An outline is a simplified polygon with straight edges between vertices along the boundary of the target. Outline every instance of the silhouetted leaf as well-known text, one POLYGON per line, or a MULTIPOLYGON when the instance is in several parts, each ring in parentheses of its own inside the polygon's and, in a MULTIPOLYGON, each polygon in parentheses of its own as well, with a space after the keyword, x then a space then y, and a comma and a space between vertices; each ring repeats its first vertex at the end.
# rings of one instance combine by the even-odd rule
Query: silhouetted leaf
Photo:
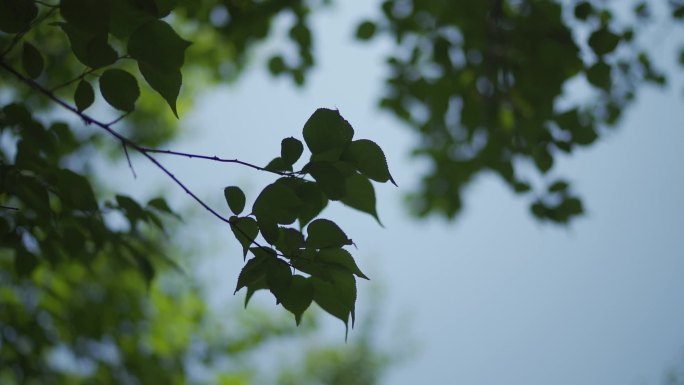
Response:
POLYGON ((165 72, 177 70, 181 68, 184 62, 185 49, 190 45, 190 42, 180 38, 170 25, 163 21, 159 20, 153 20, 137 28, 129 37, 127 49, 129 55, 139 62, 143 63, 154 71, 165 72))
POLYGON ((118 69, 109 69, 103 73, 99 80, 101 93, 105 99, 111 106, 124 111, 129 112, 133 110, 136 101, 140 94, 136 79, 126 71, 118 69))
POLYGON ((591 15, 593 11, 593 7, 589 2, 585 1, 578 2, 574 9, 574 14, 577 19, 581 20, 585 20, 591 15))
POLYGON ((357 39, 364 40, 368 40, 372 38, 375 34, 377 28, 374 22, 366 20, 359 24, 356 31, 356 35, 357 39))
POLYGON ((79 61, 92 68, 99 68, 107 66, 113 63, 117 60, 118 56, 117 52, 108 44, 108 38, 106 32, 93 35, 87 34, 80 30, 69 24, 62 23, 58 24, 67 35, 71 44, 72 51, 79 61))
POLYGON ((291 224, 297 219, 302 202, 293 190, 282 179, 265 187, 256 199, 253 206, 253 212, 261 226, 261 221, 264 220, 275 223, 282 224, 291 224))
POLYGON ((267 264, 266 279, 269 289, 273 294, 278 302, 282 302, 283 295, 288 291, 292 278, 292 273, 289 265, 279 258, 269 258, 267 264))
POLYGON ((358 267, 352 255, 347 250, 336 248, 331 249, 324 249, 320 250, 316 257, 317 262, 325 263, 343 268, 357 276, 364 279, 369 279, 358 267))
POLYGON ((285 163, 292 165, 300 158, 303 152, 303 144, 298 140, 294 138, 290 137, 282 140, 281 143, 281 156, 280 156, 285 163))
POLYGON ((280 172, 291 172, 292 170, 292 165, 284 160, 284 159, 280 157, 277 157, 272 160, 264 167, 266 170, 280 172))
POLYGON ((346 194, 346 184, 344 175, 330 162, 313 162, 306 165, 303 169, 303 171, 309 173, 314 179, 320 188, 330 200, 341 200, 346 194))
POLYGON ((314 287, 310 280, 300 275, 294 275, 287 291, 283 293, 281 300, 282 305, 295 316, 296 324, 299 325, 301 321, 302 314, 308 309, 313 300, 314 294, 314 287))
POLYGON ((607 54, 613 51, 617 46, 620 42, 620 36, 612 32, 606 27, 602 27, 591 34, 588 41, 589 45, 598 56, 602 56, 607 54))
POLYGON ((286 66, 283 57, 279 55, 274 55, 276 56, 271 57, 268 63, 268 68, 270 72, 274 75, 278 75, 282 73, 286 70, 286 66))
POLYGON ((151 87, 165 99, 177 118, 176 102, 182 82, 182 75, 179 69, 183 66, 185 50, 191 44, 179 37, 170 25, 161 20, 152 20, 138 27, 130 36, 127 48, 129 55, 138 61, 140 72, 151 87))
POLYGON ((314 301, 325 311, 343 321, 347 329, 350 315, 351 315, 353 326, 355 315, 356 287, 356 282, 352 274, 344 270, 331 270, 332 282, 323 280, 317 277, 310 278, 314 288, 314 301))
POLYGON ((25 42, 23 46, 22 57, 22 66, 25 72, 29 77, 34 79, 38 77, 43 72, 44 62, 42 57, 36 48, 32 44, 25 42))
POLYGON ((301 232, 295 229, 291 228, 280 228, 280 238, 275 246, 286 256, 290 257, 299 253, 300 249, 305 246, 305 242, 304 237, 301 232))
POLYGON ((106 33, 109 22, 110 12, 110 2, 99 0, 60 0, 60 14, 66 19, 68 23, 87 33, 106 33))
POLYGON ((224 189, 224 196, 228 205, 230 209, 234 214, 239 215, 244 209, 246 198, 244 193, 239 187, 235 186, 229 186, 224 189))
POLYGON ((346 195, 341 200, 341 202, 348 206, 369 214, 373 216, 378 222, 382 226, 376 210, 376 198, 373 185, 365 176, 355 173, 346 179, 346 195))
POLYGON ((590 67, 586 72, 587 80, 593 85, 604 90, 608 90, 612 84, 611 69, 609 65, 602 61, 599 61, 590 67))
POLYGON ((306 143, 312 154, 318 154, 333 149, 338 148, 343 149, 351 142, 354 132, 350 124, 341 116, 337 110, 333 110, 322 108, 318 108, 311 116, 304 125, 303 134, 306 143))
POLYGON ((8 33, 17 33, 25 31, 29 29, 31 21, 38 15, 38 9, 35 3, 30 0, 0 0, 0 31, 8 33))
POLYGON ((307 236, 306 243, 308 247, 319 249, 326 248, 338 248, 347 245, 351 245, 352 241, 347 236, 334 222, 326 219, 316 219, 309 224, 307 228, 307 236))
POLYGON ((556 181, 548 187, 548 191, 551 192, 560 192, 565 191, 568 189, 569 185, 567 181, 561 180, 557 180, 559 181, 556 181))
POLYGON ((257 224, 256 220, 250 217, 234 217, 236 216, 230 218, 231 222, 230 226, 234 235, 243 247, 243 257, 246 257, 248 251, 259 232, 259 227, 257 224))
POLYGON ((93 89, 91 85, 85 80, 81 80, 78 84, 74 95, 74 99, 76 106, 79 111, 83 111, 93 104, 95 97, 93 89))
MULTIPOLYGON (((234 292, 235 293, 244 287, 248 287, 257 283, 261 279, 266 277, 269 257, 265 257, 264 255, 256 255, 248 261, 239 274, 236 288, 234 292)), ((275 256, 271 257, 275 259, 275 256)))
POLYGON ((351 142, 342 155, 342 159, 354 164, 359 171, 371 179, 380 182, 385 182, 390 181, 396 185, 389 172, 385 156, 381 148, 374 142, 370 140, 362 139, 351 142))
POLYGON ((299 211, 298 219, 300 228, 302 228, 318 215, 328 205, 328 198, 323 193, 318 185, 312 182, 305 182, 297 188, 296 192, 299 198, 302 200, 303 204, 299 211))

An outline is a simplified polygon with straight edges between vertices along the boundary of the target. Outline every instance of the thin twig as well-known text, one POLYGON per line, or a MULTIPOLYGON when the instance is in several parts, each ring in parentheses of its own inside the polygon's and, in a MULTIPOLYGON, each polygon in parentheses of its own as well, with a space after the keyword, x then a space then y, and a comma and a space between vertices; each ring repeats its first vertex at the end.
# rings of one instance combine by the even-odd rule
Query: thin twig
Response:
POLYGON ((73 83, 83 79, 85 76, 95 71, 97 69, 93 68, 89 68, 89 69, 84 70, 80 75, 75 78, 70 80, 51 88, 49 92, 54 92, 59 89, 63 88, 73 83))
POLYGON ((210 156, 176 151, 155 149, 144 147, 142 149, 147 152, 152 153, 157 153, 180 156, 191 158, 203 159, 218 162, 239 164, 245 166, 261 171, 268 172, 283 176, 295 176, 299 174, 296 172, 289 172, 277 171, 268 169, 246 162, 236 159, 230 159, 222 158, 215 156, 210 156))
MULTIPOLYGON (((235 221, 229 219, 219 213, 207 204, 193 192, 161 163, 150 154, 153 153, 174 153, 143 147, 114 130, 109 125, 99 121, 70 105, 39 84, 35 81, 26 77, 0 59, 0 67, 13 75, 20 80, 59 105, 75 114, 89 124, 93 124, 102 129, 121 142, 125 150, 128 145, 144 156, 170 178, 187 194, 207 211, 220 220, 230 225, 235 224, 235 221)), ((273 249, 262 245, 247 235, 243 230, 236 226, 239 232, 248 239, 250 239, 252 244, 262 249, 274 250, 273 249)), ((234 163, 239 163, 260 170, 274 172, 236 159, 229 162, 234 163)), ((195 154, 178 153, 174 155, 194 156, 195 154)), ((212 159, 212 157, 198 156, 207 159, 212 159)))
POLYGON ((2 205, 0 205, 0 209, 9 210, 19 211, 19 208, 13 207, 2 205))
POLYGON ((129 115, 130 112, 125 112, 127 113, 123 114, 114 120, 108 123, 106 123, 106 125, 111 127, 120 121, 124 118, 129 115))
POLYGON ((128 152, 126 143, 121 142, 123 143, 122 144, 127 161, 130 169, 134 177, 134 179, 137 179, 137 175, 131 162, 131 160, 128 152))

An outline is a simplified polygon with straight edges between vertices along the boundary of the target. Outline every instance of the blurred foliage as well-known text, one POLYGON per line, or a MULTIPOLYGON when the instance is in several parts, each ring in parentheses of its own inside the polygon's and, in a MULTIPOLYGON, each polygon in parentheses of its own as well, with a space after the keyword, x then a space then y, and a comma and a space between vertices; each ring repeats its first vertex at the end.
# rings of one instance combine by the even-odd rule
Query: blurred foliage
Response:
MULTIPOLYGON (((431 168, 423 177, 421 186, 411 197, 413 211, 418 215, 441 214, 452 219, 463 207, 462 192, 474 178, 484 172, 497 174, 516 193, 532 195, 531 212, 538 219, 564 224, 584 212, 583 205, 570 183, 552 172, 554 164, 559 157, 595 143, 605 133, 605 128, 616 124, 643 84, 665 85, 667 78, 652 65, 651 52, 638 37, 650 24, 669 21, 652 18, 651 7, 664 5, 654 1, 634 2, 632 16, 621 14, 612 8, 626 8, 625 2, 530 0, 470 0, 442 1, 385 0, 381 3, 382 17, 364 21, 357 26, 356 36, 360 41, 388 35, 396 46, 387 60, 388 74, 381 105, 419 133, 419 141, 414 150, 415 155, 429 160, 431 168), (589 86, 591 95, 579 99, 571 97, 577 85, 583 83, 589 86)), ((671 15, 680 19, 683 7, 681 1, 670 1, 671 15)))
MULTIPOLYGON (((269 289, 302 327, 258 309, 229 315, 232 323, 221 319, 203 304, 201 295, 177 274, 169 223, 179 217, 161 196, 144 202, 129 196, 125 185, 112 195, 99 183, 113 184, 94 166, 103 155, 128 158, 131 150, 144 155, 187 192, 191 192, 150 155, 161 151, 145 147, 162 144, 177 134, 177 114, 190 107, 192 98, 205 84, 233 80, 247 64, 251 46, 268 38, 275 19, 289 14, 292 22, 286 39, 293 44, 268 60, 267 66, 275 74, 290 76, 297 85, 303 84, 306 72, 314 64, 308 18, 312 7, 323 6, 323 2, 124 0, 62 0, 58 2, 0 0, 0 305, 0 382, 10 384, 134 383, 141 384, 247 384, 261 381, 261 365, 253 356, 277 340, 308 335, 318 330, 313 316, 302 316, 312 302, 347 323, 355 318, 356 276, 366 278, 345 248, 353 242, 333 221, 315 217, 333 199, 378 218, 371 179, 380 182, 392 181, 382 150, 371 140, 352 140, 353 128, 336 110, 318 109, 304 128, 304 139, 312 157, 301 171, 292 171, 305 146, 295 138, 285 138, 280 155, 265 167, 243 164, 282 177, 257 196, 252 212, 226 219, 196 198, 208 211, 228 224, 251 257, 239 278, 237 289, 269 289), (260 233, 272 248, 259 245, 254 238, 260 233), (299 220, 299 229, 281 227, 299 220), (57 104, 74 114, 65 118, 57 104), (256 230, 240 226, 244 222, 254 223, 256 230), (307 275, 292 275, 294 266, 307 275), (306 237, 300 232, 308 224, 306 237)), ((358 374, 374 381, 391 360, 367 339, 357 339, 348 345, 317 347, 336 359, 321 358, 316 368, 308 361, 297 374, 288 373, 287 378, 321 377, 338 384, 350 355, 367 363, 358 374)), ((246 199, 241 189, 234 187, 225 191, 228 206, 237 216, 243 211, 246 199)))

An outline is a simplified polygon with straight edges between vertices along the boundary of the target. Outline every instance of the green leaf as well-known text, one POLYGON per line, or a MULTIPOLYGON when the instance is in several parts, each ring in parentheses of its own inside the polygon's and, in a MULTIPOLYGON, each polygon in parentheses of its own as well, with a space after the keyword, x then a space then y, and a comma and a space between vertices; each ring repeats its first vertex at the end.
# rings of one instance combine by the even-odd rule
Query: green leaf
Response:
POLYGON ((299 254, 301 249, 305 246, 305 242, 303 234, 299 231, 295 229, 291 228, 280 228, 280 237, 278 241, 275 246, 279 250, 286 256, 291 257, 299 254))
POLYGON ((369 214, 373 216, 382 227, 382 224, 378 216, 376 209, 376 198, 373 185, 365 176, 355 173, 346 179, 346 195, 341 200, 342 203, 348 206, 369 214))
POLYGON ((91 85, 85 80, 81 80, 77 86, 74 96, 76 106, 79 111, 83 111, 93 104, 95 97, 93 89, 91 85))
POLYGON ((164 198, 159 197, 151 199, 149 202, 148 200, 147 206, 155 209, 156 210, 173 216, 180 220, 181 219, 180 215, 173 211, 169 206, 164 198))
POLYGON ((108 37, 106 32, 93 35, 85 33, 72 25, 64 23, 58 24, 67 35, 71 45, 72 50, 77 59, 87 66, 93 68, 101 68, 109 65, 115 62, 118 58, 118 54, 108 43, 108 37))
POLYGON ((300 324, 302 315, 312 303, 314 296, 314 287, 310 279, 308 279, 300 275, 294 275, 287 291, 283 293, 281 301, 282 305, 295 316, 296 324, 300 324))
POLYGON ((357 292, 356 287, 356 282, 353 274, 343 270, 332 270, 331 274, 333 278, 331 282, 323 280, 317 277, 311 277, 310 279, 314 288, 314 301, 325 311, 339 319, 348 327, 349 316, 351 315, 353 326, 355 315, 355 304, 357 292))
POLYGON ((271 74, 276 75, 278 75, 282 73, 286 70, 286 66, 283 57, 279 55, 275 55, 270 58, 268 64, 268 68, 271 74))
POLYGON ((292 166, 301 156, 303 152, 303 144, 298 140, 292 137, 282 139, 281 144, 281 157, 284 162, 292 166))
POLYGON ((128 54, 140 63, 147 65, 150 69, 164 73, 180 69, 184 62, 185 51, 191 43, 179 37, 170 25, 163 21, 159 20, 153 20, 140 26, 133 32, 129 38, 127 48, 128 54))
POLYGON ((182 83, 182 74, 180 70, 181 69, 165 71, 165 72, 155 70, 154 68, 139 61, 138 66, 143 77, 150 86, 153 89, 162 96, 169 106, 177 119, 178 115, 176 103, 182 83))
POLYGON ((316 261, 340 267, 361 278, 369 280, 369 278, 360 270, 351 254, 347 251, 343 249, 321 249, 316 257, 316 261))
POLYGON ((92 211, 96 211, 98 207, 94 192, 91 186, 89 179, 82 175, 67 169, 62 169, 56 176, 56 186, 58 186, 60 198, 67 208, 77 210, 92 211))
POLYGON ((308 173, 313 177, 317 184, 329 199, 334 200, 341 200, 346 194, 346 183, 344 175, 330 162, 313 162, 306 165, 303 169, 304 172, 308 173))
POLYGON ((275 297, 278 303, 282 302, 283 295, 288 291, 292 278, 292 273, 288 264, 278 258, 269 258, 267 261, 266 279, 269 289, 275 297))
POLYGON ((236 288, 234 293, 237 293, 242 287, 249 287, 259 282, 259 280, 265 278, 267 270, 269 257, 268 258, 263 255, 259 254, 250 259, 243 268, 239 274, 236 288))
POLYGON ((118 69, 109 69, 103 73, 99 80, 101 93, 105 99, 112 107, 128 112, 133 111, 135 103, 140 94, 136 79, 126 71, 118 69))
POLYGON ((590 67, 586 72, 586 76, 588 81, 593 85, 601 89, 608 91, 612 85, 611 67, 603 61, 599 61, 590 67))
POLYGON ((356 31, 356 38, 360 40, 368 40, 372 38, 375 34, 377 29, 376 24, 372 22, 367 20, 359 24, 356 31))
POLYGON ((38 7, 32 0, 0 0, 0 31, 12 34, 26 31, 30 28, 31 22, 38 14, 38 7))
POLYGON ((259 233, 259 227, 257 224, 256 220, 250 217, 235 217, 235 216, 230 219, 231 223, 230 226, 231 230, 238 241, 239 241, 243 248, 243 257, 246 257, 248 251, 252 243, 259 233))
POLYGON ((303 204, 299 211, 298 219, 300 228, 302 228, 314 218, 320 214, 323 209, 328 205, 328 198, 323 193, 320 188, 316 183, 307 181, 297 188, 296 192, 299 198, 302 200, 303 204))
POLYGON ((593 12, 593 7, 590 3, 586 1, 582 1, 577 4, 574 9, 574 14, 577 19, 582 20, 586 20, 593 12))
POLYGON ((280 237, 280 229, 277 222, 271 217, 265 216, 257 216, 257 223, 259 227, 260 232, 266 241, 270 244, 274 245, 279 241, 280 237))
POLYGON ((569 186, 568 182, 563 180, 558 180, 549 186, 548 189, 549 192, 562 192, 567 190, 569 186))
POLYGON ((352 126, 341 116, 337 110, 318 108, 311 116, 304 125, 303 134, 306 143, 313 155, 337 148, 344 148, 351 142, 354 132, 352 126))
POLYGON ((68 23, 85 32, 94 33, 106 33, 108 29, 110 16, 110 1, 96 0, 60 0, 60 13, 68 23))
POLYGON ((129 55, 138 61, 140 71, 150 86, 162 96, 167 102, 177 118, 176 102, 182 82, 182 76, 180 69, 184 62, 185 51, 191 43, 179 37, 170 25, 163 21, 154 19, 140 26, 132 33, 128 41, 127 51, 129 55))
POLYGON ((277 157, 272 160, 264 167, 266 170, 280 172, 291 172, 292 170, 292 165, 288 163, 283 159, 281 157, 277 157))
POLYGON ((30 78, 34 79, 38 77, 42 73, 44 66, 44 62, 42 57, 36 48, 32 44, 25 42, 23 46, 22 57, 22 66, 25 72, 30 78))
POLYGON ((351 245, 352 241, 347 236, 334 222, 326 219, 316 219, 309 224, 307 228, 307 238, 306 242, 307 246, 315 249, 332 248, 338 248, 347 245, 351 245))
POLYGON ((385 182, 390 181, 396 186, 395 182, 392 178, 389 172, 385 156, 381 148, 374 142, 370 140, 363 139, 354 141, 350 144, 342 155, 342 159, 354 164, 359 171, 371 179, 380 182, 385 182))
POLYGON ((239 215, 244 209, 246 198, 244 193, 239 187, 235 186, 229 186, 224 189, 224 195, 227 203, 230 209, 234 214, 239 215))
POLYGON ((261 226, 261 221, 271 222, 281 224, 291 224, 297 219, 302 202, 291 187, 282 179, 281 179, 265 187, 256 199, 252 210, 261 226))
POLYGON ((620 42, 621 39, 620 36, 612 32, 606 27, 602 27, 591 34, 588 40, 588 44, 597 55, 600 56, 606 55, 614 50, 620 42))

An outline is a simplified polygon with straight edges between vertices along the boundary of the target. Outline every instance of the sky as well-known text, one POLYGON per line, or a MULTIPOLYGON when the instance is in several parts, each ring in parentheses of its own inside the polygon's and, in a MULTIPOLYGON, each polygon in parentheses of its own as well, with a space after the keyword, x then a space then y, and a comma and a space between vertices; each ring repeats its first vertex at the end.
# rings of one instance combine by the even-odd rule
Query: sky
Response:
MULTIPOLYGON (((684 364, 684 177, 681 172, 684 156, 682 77, 677 78, 668 90, 644 89, 619 126, 604 135, 596 144, 559 159, 551 173, 568 178, 583 198, 587 214, 566 227, 543 224, 530 217, 527 199, 515 196, 494 175, 482 175, 466 190, 464 212, 452 223, 439 218, 417 220, 409 215, 403 198, 417 183, 425 164, 408 156, 415 135, 390 115, 377 110, 376 102, 382 90, 383 54, 388 46, 382 42, 359 44, 352 39, 355 23, 376 13, 377 5, 372 2, 339 2, 313 19, 317 64, 304 89, 296 89, 288 79, 271 79, 264 66, 250 69, 236 84, 208 90, 195 101, 196 108, 182 119, 183 132, 170 148, 265 164, 279 153, 280 139, 290 136, 301 138, 301 128, 311 113, 320 107, 337 108, 354 127, 357 137, 375 140, 385 151, 391 171, 400 186, 376 185, 379 214, 386 228, 382 228, 369 216, 343 207, 327 208, 323 215, 338 222, 359 247, 354 253, 360 266, 374 281, 358 284, 361 310, 374 285, 383 287, 381 332, 387 345, 417 347, 415 354, 391 369, 383 384, 549 385, 661 384, 668 367, 684 364)), ((193 163, 185 159, 164 159, 166 165, 216 207, 226 210, 221 191, 227 185, 242 185, 251 199, 271 179, 241 166, 193 163)), ((242 261, 239 246, 226 229, 207 214, 200 235, 213 245, 216 257, 203 268, 202 276, 214 290, 211 300, 217 306, 234 299, 232 292, 242 261)), ((656 49, 655 56, 666 59, 677 40, 669 36, 656 49)), ((256 51, 254 62, 263 62, 277 47, 277 41, 256 51)), ((343 339, 343 326, 333 319, 336 328, 343 339)))

